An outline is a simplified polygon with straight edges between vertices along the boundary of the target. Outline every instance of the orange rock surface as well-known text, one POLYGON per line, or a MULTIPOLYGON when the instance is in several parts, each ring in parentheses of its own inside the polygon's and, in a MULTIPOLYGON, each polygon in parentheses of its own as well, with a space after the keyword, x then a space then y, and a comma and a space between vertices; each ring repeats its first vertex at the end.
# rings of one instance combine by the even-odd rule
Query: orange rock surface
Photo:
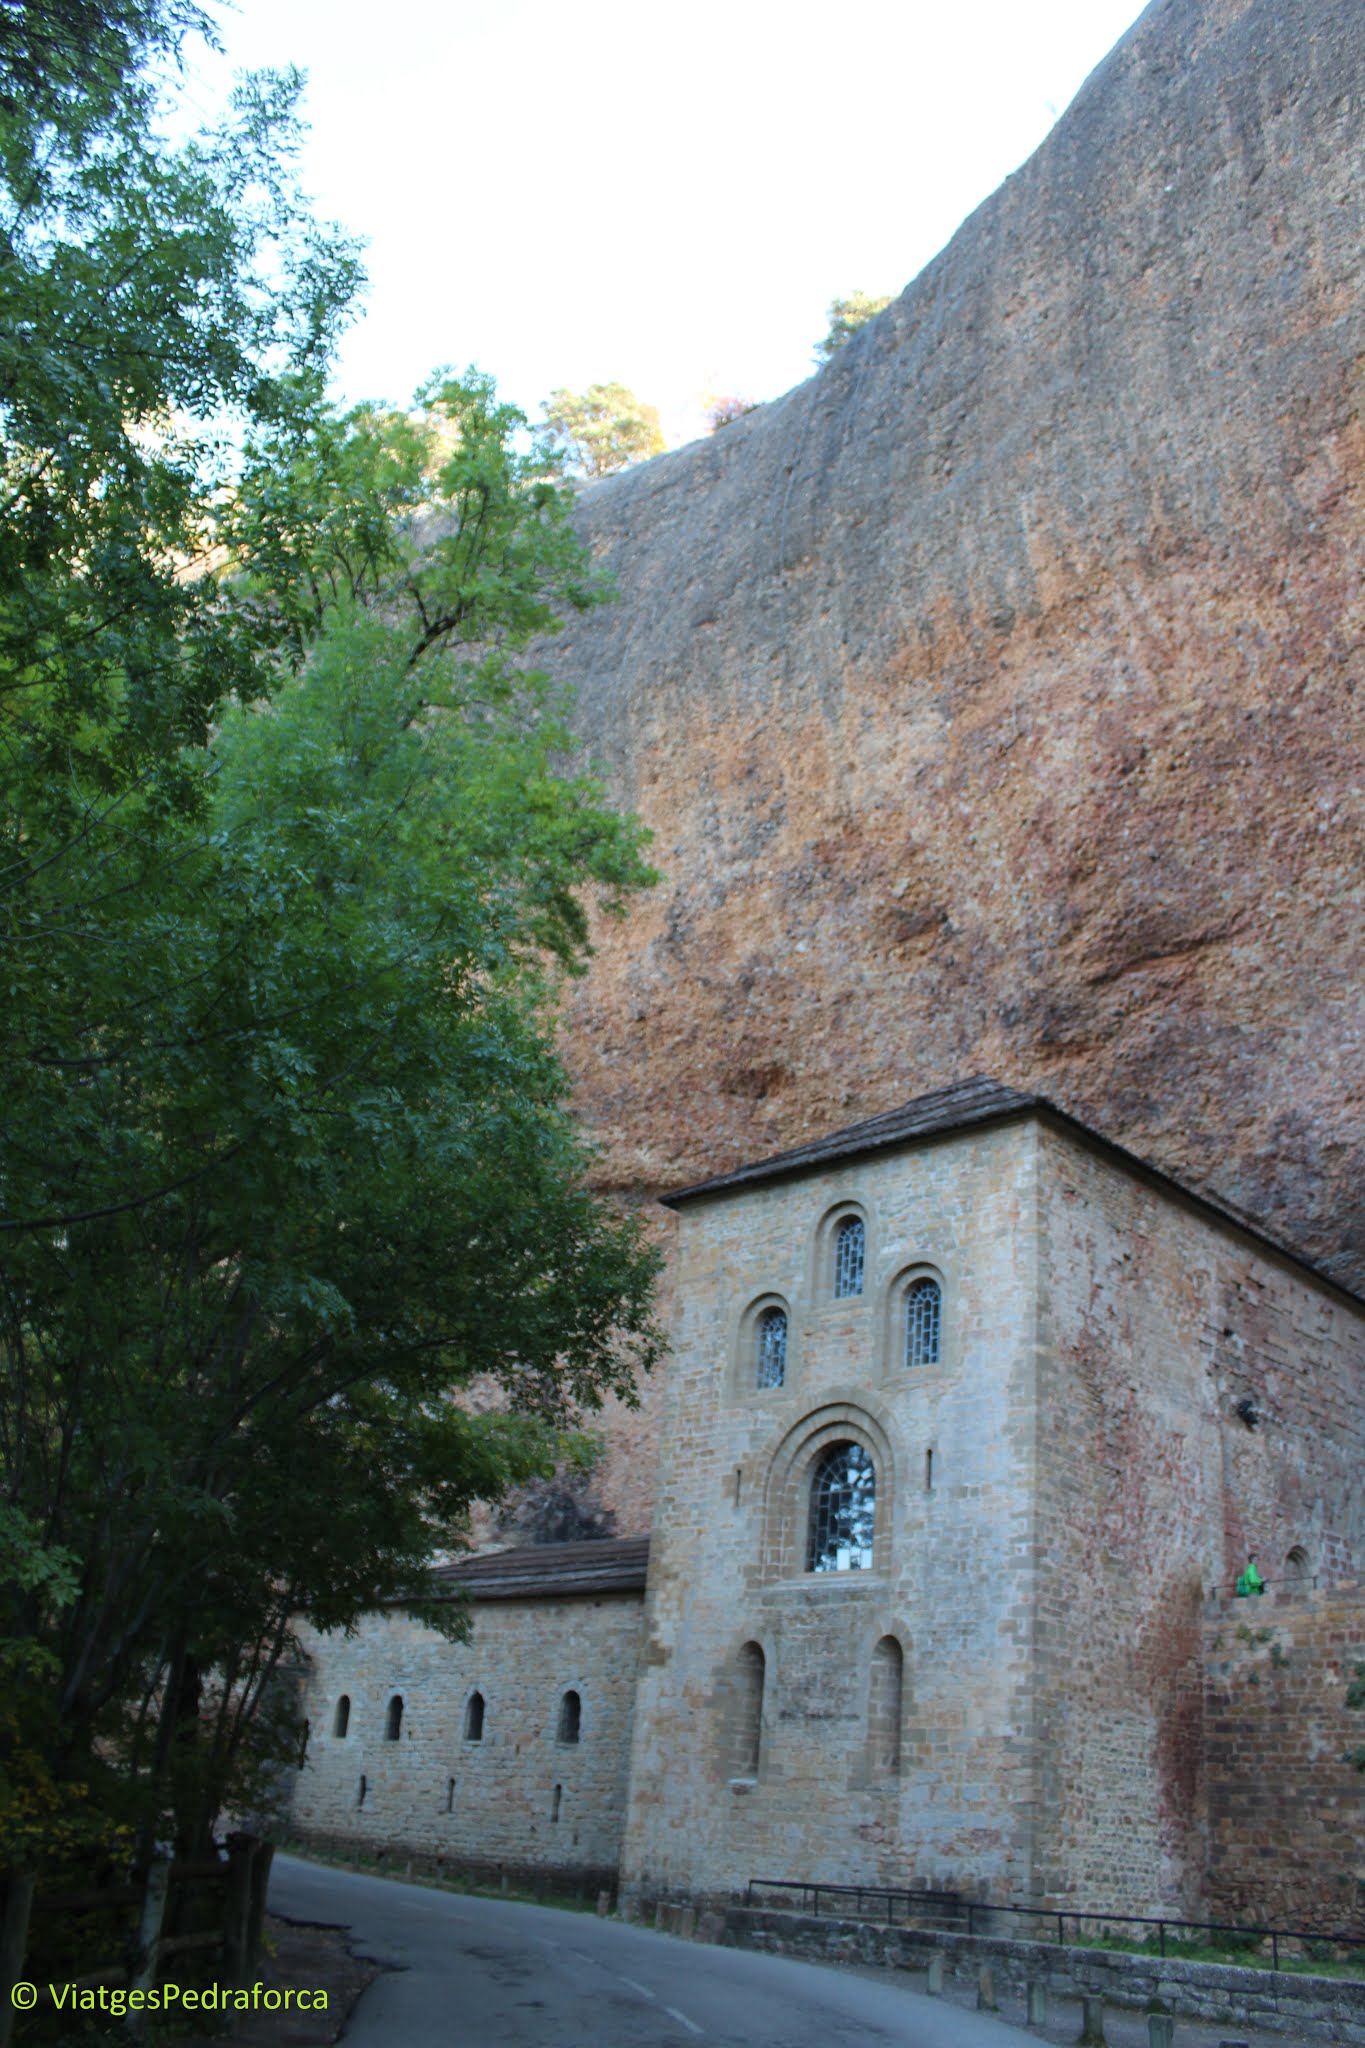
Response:
MULTIPOLYGON (((1365 1078, 1361 1062, 1365 767, 1365 288, 1365 13, 1355 0, 1158 0, 1094 75, 1046 143, 895 302, 807 384, 717 434, 583 493, 582 523, 621 600, 569 628, 550 657, 577 692, 577 727, 617 797, 652 826, 663 883, 620 925, 600 929, 598 961, 566 1012, 567 1043, 581 1107, 604 1148, 602 1181, 632 1198, 728 1168, 976 1072, 1042 1092, 1170 1173, 1243 1205, 1351 1286, 1365 1286, 1365 1078)), ((625 1532, 649 1520, 649 1409, 617 1426, 608 1488, 625 1532)))

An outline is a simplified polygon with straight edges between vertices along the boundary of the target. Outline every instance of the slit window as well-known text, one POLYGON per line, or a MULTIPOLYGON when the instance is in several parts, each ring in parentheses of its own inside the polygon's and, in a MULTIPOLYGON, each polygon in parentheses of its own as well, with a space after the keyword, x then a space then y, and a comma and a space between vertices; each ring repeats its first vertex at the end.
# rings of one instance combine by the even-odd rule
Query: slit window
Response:
POLYGON ((759 1771, 765 1676, 765 1656, 760 1644, 750 1642, 743 1645, 738 1655, 734 1679, 734 1719, 731 1749, 732 1776, 741 1779, 757 1779, 759 1771))
POLYGON ((848 1217, 839 1224, 835 1238, 834 1279, 834 1294, 837 1299, 859 1296, 863 1293, 866 1237, 864 1222, 858 1217, 848 1217))
POLYGON ((911 1370, 939 1363, 941 1336, 941 1289, 935 1280, 925 1277, 912 1282, 906 1293, 905 1365, 911 1370))
POLYGON ((869 1689, 867 1742, 869 1771, 873 1780, 882 1780, 899 1775, 901 1760, 901 1731, 903 1684, 903 1651, 897 1638, 887 1635, 876 1644, 871 1661, 869 1689))
POLYGON ((784 1384, 787 1353, 788 1321, 786 1312, 778 1307, 768 1307, 758 1318, 756 1384, 759 1389, 779 1388, 784 1384))
POLYGON ((828 1446, 815 1465, 811 1488, 807 1569, 818 1573, 872 1568, 875 1513, 875 1467, 864 1446, 850 1441, 828 1446))

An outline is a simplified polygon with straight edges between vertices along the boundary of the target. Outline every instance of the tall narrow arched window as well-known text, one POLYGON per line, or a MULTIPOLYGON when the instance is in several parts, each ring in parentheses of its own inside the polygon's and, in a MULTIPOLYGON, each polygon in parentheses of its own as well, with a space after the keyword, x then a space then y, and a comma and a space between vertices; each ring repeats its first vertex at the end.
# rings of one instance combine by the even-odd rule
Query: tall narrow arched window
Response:
POLYGON ((337 1702, 334 1715, 333 1734, 335 1738, 345 1738, 348 1733, 351 1703, 348 1695, 341 1695, 337 1702))
POLYGON ((834 1246, 834 1294, 837 1299, 858 1296, 863 1292, 866 1236, 862 1218, 846 1217, 837 1227, 834 1246))
POLYGON ((749 1641, 739 1650, 734 1675, 730 1753, 731 1777, 754 1780, 759 1773, 765 1676, 765 1658, 761 1645, 749 1641))
POLYGON ((756 1332, 756 1348, 757 1354, 755 1382, 759 1389, 777 1388, 784 1385, 787 1353, 788 1319, 784 1309, 773 1306, 765 1309, 759 1317, 756 1332))
POLYGON ((807 1570, 825 1572, 872 1568, 875 1515, 875 1471, 872 1459, 862 1445, 852 1442, 831 1444, 815 1463, 811 1486, 807 1570))
POLYGON ((385 1741, 395 1742, 400 1739, 403 1713, 403 1701, 400 1695, 395 1694, 390 1700, 388 1705, 385 1730, 385 1741))
POLYGON ((937 1364, 940 1356, 942 1309, 942 1299, 940 1285, 933 1278, 922 1277, 913 1281, 906 1292, 905 1361, 907 1368, 918 1368, 937 1364))
POLYGON ((465 1740, 472 1742, 482 1742, 484 1732, 485 1704, 483 1696, 478 1690, 470 1694, 465 1711, 464 1734, 465 1740))
POLYGON ((903 1680, 903 1653, 899 1641, 894 1636, 885 1636, 876 1644, 872 1657, 869 1682, 867 1742, 868 1775, 874 1780, 894 1777, 900 1771, 903 1680))
POLYGON ((557 1733, 557 1740, 562 1744, 576 1744, 580 1741, 581 1718, 581 1699, 577 1690, 569 1690, 563 1695, 560 1704, 557 1733))

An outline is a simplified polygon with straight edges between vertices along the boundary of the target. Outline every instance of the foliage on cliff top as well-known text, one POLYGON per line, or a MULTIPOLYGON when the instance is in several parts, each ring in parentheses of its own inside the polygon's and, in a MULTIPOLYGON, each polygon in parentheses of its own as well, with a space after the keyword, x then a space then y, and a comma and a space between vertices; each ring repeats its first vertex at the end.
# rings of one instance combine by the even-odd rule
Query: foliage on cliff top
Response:
POLYGON ((657 408, 639 400, 631 390, 619 383, 593 384, 582 395, 558 388, 545 403, 544 414, 550 440, 571 472, 592 479, 609 474, 663 452, 666 445, 657 408))
POLYGON ((420 1594, 429 1547, 479 1498, 551 1468, 556 1427, 653 1360, 652 1257, 633 1228, 593 1199, 552 1036, 555 977, 584 963, 587 890, 611 905, 649 879, 637 827, 606 810, 593 777, 563 771, 569 745, 553 684, 519 657, 565 611, 598 601, 551 462, 482 376, 434 379, 411 414, 333 413, 321 397, 328 357, 359 280, 355 250, 311 219, 294 185, 296 77, 246 82, 224 126, 175 150, 160 141, 148 64, 172 57, 200 16, 168 0, 68 0, 8 9, 0 66, 0 835, 0 1504, 8 1512, 0 1600, 9 1718, 0 1730, 0 1859, 40 1855, 15 1801, 50 1787, 69 1839, 87 1782, 112 1802, 111 1759, 147 1843, 173 1784, 199 1787, 175 1821, 186 1842, 206 1834, 298 1613, 341 1627, 379 1598, 420 1594), (508 1412, 470 1416, 450 1390, 480 1374, 502 1383, 508 1412))
POLYGON ((860 291, 855 291, 845 297, 832 299, 827 309, 829 324, 826 334, 816 345, 816 362, 829 361, 865 324, 892 303, 889 296, 876 297, 860 291))

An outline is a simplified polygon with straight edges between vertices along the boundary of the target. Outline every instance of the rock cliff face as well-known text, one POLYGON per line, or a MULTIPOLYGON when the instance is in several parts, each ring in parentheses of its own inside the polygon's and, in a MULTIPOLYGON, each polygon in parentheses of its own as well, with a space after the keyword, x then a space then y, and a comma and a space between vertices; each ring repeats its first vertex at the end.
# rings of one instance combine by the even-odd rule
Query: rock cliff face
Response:
MULTIPOLYGON (((578 691, 578 728, 619 796, 651 825, 664 882, 601 947, 567 1022, 581 1105, 607 1148, 605 1179, 641 1193, 724 1169, 978 1071, 1039 1091, 1181 1178, 1240 1202, 1352 1285, 1365 1285, 1362 879, 1365 875, 1365 433, 1359 410, 1365 375, 1365 14, 1356 0, 1155 0, 1032 160, 983 206, 903 295, 809 383, 713 437, 585 492, 582 519, 622 599, 566 632, 552 658, 578 691)), ((639 1470, 619 1495, 623 1533, 648 1513, 639 1470)))

